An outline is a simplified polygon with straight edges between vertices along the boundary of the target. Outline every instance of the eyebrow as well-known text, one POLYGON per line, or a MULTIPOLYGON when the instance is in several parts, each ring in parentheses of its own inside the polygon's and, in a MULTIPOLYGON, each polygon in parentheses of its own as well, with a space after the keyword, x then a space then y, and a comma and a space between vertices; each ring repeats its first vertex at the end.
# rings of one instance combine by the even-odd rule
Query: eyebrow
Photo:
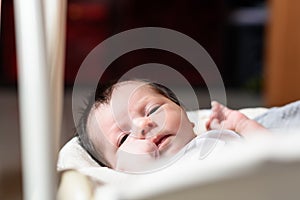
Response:
POLYGON ((149 101, 149 99, 152 99, 153 97, 146 96, 140 99, 133 105, 132 109, 130 109, 130 111, 133 110, 131 111, 141 112, 141 111, 145 112, 145 107, 149 101))

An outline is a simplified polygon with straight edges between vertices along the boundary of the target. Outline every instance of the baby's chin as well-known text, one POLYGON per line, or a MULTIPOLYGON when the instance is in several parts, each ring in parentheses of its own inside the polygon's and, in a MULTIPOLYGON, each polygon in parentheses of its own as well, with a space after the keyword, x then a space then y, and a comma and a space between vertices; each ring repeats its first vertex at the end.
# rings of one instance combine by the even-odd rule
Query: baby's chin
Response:
POLYGON ((156 171, 165 167, 174 162, 177 158, 179 154, 178 154, 183 148, 186 144, 186 142, 181 142, 176 140, 174 135, 174 137, 169 139, 171 140, 166 142, 166 143, 157 148, 153 149, 153 151, 142 153, 134 153, 126 151, 118 151, 115 169, 119 171, 130 173, 144 173, 149 172, 156 171))
POLYGON ((117 157, 116 162, 115 169, 119 171, 131 173, 140 173, 148 171, 152 169, 154 164, 159 157, 159 153, 157 149, 155 151, 143 153, 132 153, 124 151, 119 151, 117 157))
POLYGON ((177 157, 175 156, 166 155, 162 156, 154 156, 150 154, 138 154, 132 155, 127 155, 119 158, 116 163, 115 170, 122 172, 129 173, 137 174, 153 172, 157 171, 166 167, 173 163, 173 161, 178 160, 173 158, 177 157))

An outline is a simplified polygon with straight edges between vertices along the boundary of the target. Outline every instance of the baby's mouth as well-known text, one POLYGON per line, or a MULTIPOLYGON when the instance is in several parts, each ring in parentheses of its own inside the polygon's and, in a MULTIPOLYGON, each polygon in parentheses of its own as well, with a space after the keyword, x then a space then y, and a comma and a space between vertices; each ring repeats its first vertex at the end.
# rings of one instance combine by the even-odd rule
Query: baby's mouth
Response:
POLYGON ((169 144, 170 140, 170 137, 174 135, 171 134, 168 134, 164 135, 159 135, 155 137, 152 141, 158 148, 158 149, 162 149, 164 147, 168 144, 169 144))

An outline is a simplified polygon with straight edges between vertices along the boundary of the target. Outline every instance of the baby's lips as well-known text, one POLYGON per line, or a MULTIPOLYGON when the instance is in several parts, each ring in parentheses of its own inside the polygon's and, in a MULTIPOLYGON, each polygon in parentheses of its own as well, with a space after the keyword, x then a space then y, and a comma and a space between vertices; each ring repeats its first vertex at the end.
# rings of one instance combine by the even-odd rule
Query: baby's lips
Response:
POLYGON ((157 135, 151 140, 152 142, 153 143, 159 148, 161 144, 162 142, 163 144, 164 139, 165 139, 173 135, 171 134, 161 134, 157 135))
POLYGON ((157 146, 157 148, 160 141, 164 135, 162 134, 161 134, 154 136, 151 140, 151 142, 157 146))

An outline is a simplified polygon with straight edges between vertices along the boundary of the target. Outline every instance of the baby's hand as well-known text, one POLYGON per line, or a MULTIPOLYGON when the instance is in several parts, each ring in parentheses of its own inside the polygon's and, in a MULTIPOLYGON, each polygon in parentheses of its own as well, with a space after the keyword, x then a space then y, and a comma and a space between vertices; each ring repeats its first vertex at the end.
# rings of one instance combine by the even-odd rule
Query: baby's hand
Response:
POLYGON ((212 107, 211 112, 212 112, 208 121, 206 122, 206 126, 207 130, 220 129, 227 129, 232 130, 238 132, 237 127, 242 123, 245 121, 249 120, 245 115, 238 111, 234 110, 232 110, 221 104, 215 101, 212 101, 211 105, 212 107))

